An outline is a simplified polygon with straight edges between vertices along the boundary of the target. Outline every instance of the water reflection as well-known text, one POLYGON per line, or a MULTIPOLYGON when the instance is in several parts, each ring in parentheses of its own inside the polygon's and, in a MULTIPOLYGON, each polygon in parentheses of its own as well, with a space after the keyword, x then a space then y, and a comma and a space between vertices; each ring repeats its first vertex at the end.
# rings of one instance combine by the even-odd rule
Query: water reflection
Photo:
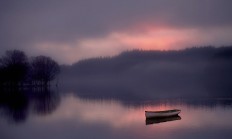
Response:
MULTIPOLYGON (((19 124, 16 126, 10 124, 3 119, 0 118, 0 139, 11 138, 16 138, 21 139, 30 138, 37 139, 41 138, 46 139, 54 138, 59 139, 67 138, 72 139, 80 138, 111 139, 117 138, 124 139, 133 138, 137 139, 142 138, 146 139, 155 138, 159 138, 163 139, 170 138, 176 139, 193 138, 218 138, 222 137, 226 139, 232 138, 232 132, 231 134, 232 124, 231 118, 232 114, 232 108, 228 104, 229 100, 224 104, 222 99, 218 100, 219 99, 214 100, 215 105, 204 105, 201 103, 186 103, 187 101, 178 102, 170 101, 165 103, 157 102, 146 102, 140 105, 126 104, 122 101, 113 99, 84 99, 72 93, 67 93, 64 95, 58 95, 54 92, 38 93, 21 93, 22 97, 25 101, 20 105, 16 105, 21 107, 20 111, 27 117, 23 119, 25 124, 19 124), (157 119, 146 120, 144 112, 146 110, 156 110, 173 109, 176 108, 181 109, 180 117, 170 117, 166 119, 157 119), (147 124, 155 124, 154 126, 148 126, 144 125, 145 119, 147 124), (162 124, 156 124, 156 123, 166 122, 162 124)), ((8 103, 4 104, 1 98, 1 109, 4 109, 3 104, 8 107, 8 103)), ((3 116, 6 117, 11 117, 11 114, 3 116)), ((3 112, 4 114, 6 112, 5 108, 3 112)))
POLYGON ((58 106, 60 102, 60 98, 59 94, 49 89, 43 89, 23 90, 15 89, 13 90, 1 90, 0 93, 0 108, 1 116, 5 118, 11 123, 21 123, 26 121, 27 117, 31 114, 47 115, 48 114, 53 112, 58 106))
POLYGON ((146 125, 156 124, 161 123, 168 122, 172 121, 181 120, 181 117, 179 116, 170 116, 172 117, 167 117, 153 118, 146 118, 146 125))
POLYGON ((1 115, 5 117, 8 121, 15 122, 17 123, 25 121, 28 115, 29 101, 25 94, 19 91, 16 91, 12 92, 1 92, 0 95, 0 105, 1 115))
POLYGON ((60 102, 60 98, 59 94, 55 92, 52 90, 45 90, 41 91, 33 92, 32 98, 33 108, 32 107, 33 112, 37 113, 35 114, 44 115, 51 114, 58 106, 58 105, 60 102))

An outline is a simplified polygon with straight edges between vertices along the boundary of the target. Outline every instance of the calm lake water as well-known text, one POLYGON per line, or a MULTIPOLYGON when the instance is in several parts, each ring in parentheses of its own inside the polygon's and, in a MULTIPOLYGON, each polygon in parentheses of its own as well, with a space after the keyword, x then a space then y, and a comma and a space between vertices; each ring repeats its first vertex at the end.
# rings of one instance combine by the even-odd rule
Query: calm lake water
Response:
POLYGON ((225 139, 232 139, 232 100, 227 98, 227 99, 216 98, 210 99, 179 99, 157 100, 151 100, 139 102, 127 102, 114 99, 97 99, 85 97, 79 97, 78 94, 70 92, 62 94, 58 93, 53 93, 30 95, 15 94, 12 96, 6 96, 2 97, 0 109, 0 139, 84 139, 127 139, 131 138, 136 139, 155 139, 153 138, 165 139, 169 138, 176 139, 207 139, 205 138, 214 139, 222 138, 225 139), (158 120, 146 120, 144 110, 160 110, 171 109, 176 108, 182 110, 179 117, 168 119, 166 119, 166 122, 158 120))

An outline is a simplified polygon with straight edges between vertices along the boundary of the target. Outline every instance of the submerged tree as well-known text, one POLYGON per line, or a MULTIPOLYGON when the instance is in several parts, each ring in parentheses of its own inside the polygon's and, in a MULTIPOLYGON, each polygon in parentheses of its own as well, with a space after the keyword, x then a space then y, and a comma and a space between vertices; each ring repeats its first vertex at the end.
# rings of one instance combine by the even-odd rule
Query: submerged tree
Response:
POLYGON ((54 80, 56 76, 60 71, 59 65, 52 59, 50 57, 42 56, 39 56, 32 58, 31 67, 31 75, 32 81, 33 81, 35 85, 48 85, 50 81, 54 80))
POLYGON ((9 85, 13 85, 16 86, 23 82, 25 78, 28 71, 29 63, 28 64, 28 59, 24 52, 19 50, 13 50, 9 51, 6 51, 5 55, 1 58, 0 63, 0 72, 2 80, 1 82, 3 82, 9 85))

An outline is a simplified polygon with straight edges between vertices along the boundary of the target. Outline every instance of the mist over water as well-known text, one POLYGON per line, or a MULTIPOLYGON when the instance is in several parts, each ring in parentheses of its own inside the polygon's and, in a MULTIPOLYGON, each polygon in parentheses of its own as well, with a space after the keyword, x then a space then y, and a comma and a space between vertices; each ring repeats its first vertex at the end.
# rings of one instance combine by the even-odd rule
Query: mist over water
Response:
POLYGON ((112 97, 129 100, 138 98, 139 99, 148 100, 158 98, 177 98, 182 97, 186 98, 199 97, 231 97, 232 87, 232 51, 231 47, 214 48, 212 47, 204 47, 202 48, 194 48, 177 51, 140 51, 138 50, 125 52, 116 57, 108 58, 97 58, 84 60, 70 66, 62 66, 62 73, 60 77, 60 83, 64 86, 68 86, 67 89, 78 91, 83 93, 83 95, 90 94, 96 97, 112 97))
POLYGON ((133 138, 137 139, 142 138, 146 139, 155 138, 171 138, 175 139, 194 138, 206 139, 204 138, 221 138, 230 139, 232 136, 231 132, 232 100, 231 89, 232 65, 232 51, 231 47, 214 48, 210 47, 203 48, 195 48, 178 51, 133 51, 125 52, 116 57, 108 58, 100 58, 84 60, 70 66, 62 66, 60 75, 53 85, 58 83, 58 87, 53 87, 45 89, 34 88, 22 89, 0 89, 0 138, 5 139, 16 138, 20 139, 31 138, 37 139, 41 138, 46 139, 56 138, 59 139, 68 138, 72 139, 77 138, 93 138, 100 139, 117 138, 124 139, 133 138), (144 111, 149 110, 166 110, 169 109, 180 109, 181 113, 177 116, 164 119, 146 119, 144 111))

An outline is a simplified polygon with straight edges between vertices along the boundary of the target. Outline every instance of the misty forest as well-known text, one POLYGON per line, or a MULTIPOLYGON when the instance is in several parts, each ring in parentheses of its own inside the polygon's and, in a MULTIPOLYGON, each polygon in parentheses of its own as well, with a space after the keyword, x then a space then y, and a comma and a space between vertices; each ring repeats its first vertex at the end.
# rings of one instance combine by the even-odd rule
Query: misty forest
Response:
POLYGON ((0 60, 0 84, 1 88, 18 87, 25 88, 39 86, 49 86, 52 80, 52 85, 59 85, 63 89, 67 88, 73 90, 79 90, 84 93, 90 93, 96 97, 117 97, 121 99, 128 99, 132 97, 143 99, 177 97, 222 97, 231 96, 232 84, 232 47, 221 47, 217 48, 208 46, 210 47, 196 47, 179 50, 160 51, 156 50, 148 51, 140 50, 126 51, 116 56, 110 57, 101 57, 82 60, 71 65, 58 65, 52 58, 45 56, 40 56, 29 58, 26 55, 23 51, 15 50, 6 51, 0 60))
POLYGON ((212 47, 195 47, 181 50, 157 51, 156 50, 150 51, 136 50, 130 51, 126 51, 115 57, 102 57, 82 60, 72 65, 62 65, 61 68, 60 83, 68 88, 76 89, 84 93, 90 93, 96 97, 114 97, 122 99, 129 100, 132 98, 136 99, 144 99, 146 100, 158 98, 199 97, 224 97, 231 96, 232 86, 232 47, 222 47, 218 48, 212 47))

